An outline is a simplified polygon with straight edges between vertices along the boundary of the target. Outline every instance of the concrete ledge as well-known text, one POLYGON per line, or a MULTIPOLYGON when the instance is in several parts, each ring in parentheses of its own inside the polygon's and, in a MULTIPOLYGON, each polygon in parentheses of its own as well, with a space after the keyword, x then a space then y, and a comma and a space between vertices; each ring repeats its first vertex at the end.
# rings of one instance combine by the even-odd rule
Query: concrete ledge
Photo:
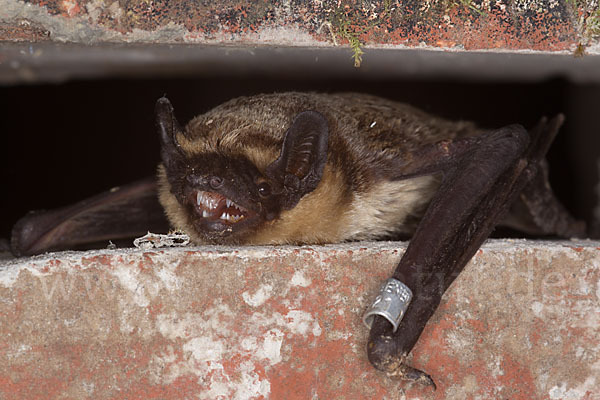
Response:
POLYGON ((453 52, 419 49, 366 49, 362 68, 356 69, 351 62, 349 49, 343 48, 260 46, 262 47, 144 44, 99 44, 92 46, 71 43, 63 44, 50 42, 36 43, 16 43, 0 43, 0 84, 59 82, 76 79, 94 79, 110 77, 133 78, 151 78, 176 76, 183 77, 214 76, 260 77, 264 79, 309 77, 323 79, 413 79, 455 79, 473 82, 500 82, 504 81, 537 82, 561 76, 577 83, 600 83, 600 54, 574 58, 571 54, 512 52, 453 52))
POLYGON ((168 398, 240 399, 253 398, 293 399, 324 398, 372 399, 433 398, 599 399, 600 364, 600 242, 540 242, 503 240, 488 242, 452 286, 412 353, 414 366, 429 371, 439 386, 435 393, 405 386, 371 369, 364 353, 367 332, 359 318, 381 281, 394 269, 404 246, 398 243, 360 243, 319 247, 202 247, 159 250, 112 250, 60 253, 2 262, 0 270, 0 398, 20 399, 43 398, 145 399, 168 398))

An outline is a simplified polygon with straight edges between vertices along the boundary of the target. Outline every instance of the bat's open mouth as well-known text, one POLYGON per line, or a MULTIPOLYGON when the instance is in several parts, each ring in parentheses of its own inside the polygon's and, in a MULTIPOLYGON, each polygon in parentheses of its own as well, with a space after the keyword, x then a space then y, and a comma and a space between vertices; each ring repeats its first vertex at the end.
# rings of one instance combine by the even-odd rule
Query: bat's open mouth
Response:
POLYGON ((206 220, 222 222, 231 224, 238 223, 253 214, 252 212, 220 194, 213 192, 199 191, 195 191, 192 199, 195 204, 197 214, 206 220))

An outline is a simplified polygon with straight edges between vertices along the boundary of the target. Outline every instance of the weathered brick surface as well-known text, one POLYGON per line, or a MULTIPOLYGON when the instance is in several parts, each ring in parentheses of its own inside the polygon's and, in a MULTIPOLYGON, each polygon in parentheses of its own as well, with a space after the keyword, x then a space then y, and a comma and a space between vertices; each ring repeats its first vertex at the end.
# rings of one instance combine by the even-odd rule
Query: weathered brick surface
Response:
POLYGON ((3 262, 0 271, 0 399, 62 398, 127 399, 187 398, 224 399, 268 398, 277 399, 337 398, 360 399, 444 398, 463 399, 600 399, 600 242, 557 242, 493 241, 484 246, 452 286, 413 351, 413 365, 429 372, 439 385, 436 393, 402 385, 370 369, 364 350, 367 332, 359 319, 382 279, 386 278, 403 252, 399 243, 365 243, 320 247, 261 247, 239 248, 205 247, 159 250, 112 250, 50 254, 34 258, 3 262))
POLYGON ((92 43, 111 41, 164 43, 186 42, 219 44, 302 45, 311 46, 360 43, 373 46, 420 46, 461 50, 492 49, 559 51, 589 48, 593 52, 597 52, 597 40, 600 35, 600 14, 597 1, 549 1, 545 0, 523 1, 469 1, 465 0, 447 1, 366 1, 350 0, 300 1, 253 1, 223 0, 214 2, 125 0, 120 1, 76 0, 0 0, 0 40, 44 40, 48 37, 53 40, 92 43))

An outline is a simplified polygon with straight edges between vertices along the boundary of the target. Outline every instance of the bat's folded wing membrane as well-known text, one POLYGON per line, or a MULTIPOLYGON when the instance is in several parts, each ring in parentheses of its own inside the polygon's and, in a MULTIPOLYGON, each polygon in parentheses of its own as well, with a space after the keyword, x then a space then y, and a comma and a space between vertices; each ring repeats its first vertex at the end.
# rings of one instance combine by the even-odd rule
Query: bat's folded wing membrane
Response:
POLYGON ((19 220, 12 230, 11 249, 15 255, 32 255, 50 251, 70 249, 78 246, 127 238, 143 235, 148 231, 166 231, 169 225, 157 197, 157 184, 155 178, 147 178, 127 185, 115 188, 72 205, 53 210, 31 212, 19 220))

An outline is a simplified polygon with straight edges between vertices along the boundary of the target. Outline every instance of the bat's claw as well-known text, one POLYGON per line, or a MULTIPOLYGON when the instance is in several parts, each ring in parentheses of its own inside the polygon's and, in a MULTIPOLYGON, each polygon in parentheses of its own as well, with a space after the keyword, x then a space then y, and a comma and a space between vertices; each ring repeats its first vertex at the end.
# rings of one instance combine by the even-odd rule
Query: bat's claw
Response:
POLYGON ((426 373, 425 372, 404 364, 401 366, 403 370, 401 379, 416 383, 425 387, 432 387, 434 391, 437 389, 436 385, 431 376, 426 373))
POLYGON ((386 375, 391 378, 398 379, 408 382, 416 384, 425 388, 430 387, 435 391, 437 388, 435 383, 431 377, 425 372, 402 363, 397 364, 396 368, 392 370, 385 370, 386 375))
POLYGON ((417 369, 405 364, 407 354, 399 354, 395 351, 396 347, 394 337, 382 335, 378 339, 380 340, 369 341, 367 349, 369 360, 375 368, 383 372, 391 378, 399 379, 418 384, 424 387, 431 387, 436 391, 436 385, 432 378, 425 372, 417 369))

